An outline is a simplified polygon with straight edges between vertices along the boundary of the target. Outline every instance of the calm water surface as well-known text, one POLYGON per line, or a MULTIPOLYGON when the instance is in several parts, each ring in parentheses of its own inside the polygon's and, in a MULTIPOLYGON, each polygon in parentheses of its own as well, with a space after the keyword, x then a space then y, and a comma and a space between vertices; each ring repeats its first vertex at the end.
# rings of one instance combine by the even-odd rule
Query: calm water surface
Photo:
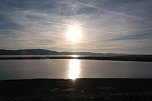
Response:
POLYGON ((129 62, 123 61, 125 62, 119 61, 110 61, 92 60, 88 60, 68 59, 64 59, 56 60, 48 59, 45 59, 41 60, 0 60, 0 79, 20 79, 39 78, 55 78, 59 79, 61 78, 66 79, 85 78, 152 78, 152 63, 150 62, 129 62))

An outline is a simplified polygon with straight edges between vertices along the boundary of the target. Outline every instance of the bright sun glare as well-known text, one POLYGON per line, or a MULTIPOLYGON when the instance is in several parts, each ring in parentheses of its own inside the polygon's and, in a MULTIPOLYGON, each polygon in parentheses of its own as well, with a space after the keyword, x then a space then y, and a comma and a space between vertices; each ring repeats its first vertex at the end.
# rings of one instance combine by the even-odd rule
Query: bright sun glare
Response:
POLYGON ((67 37, 71 42, 75 43, 79 42, 82 36, 82 34, 81 27, 78 25, 72 25, 68 27, 67 32, 67 37))
POLYGON ((71 79, 75 80, 75 79, 79 77, 80 71, 80 60, 76 59, 72 59, 70 60, 69 61, 69 69, 68 78, 71 79))

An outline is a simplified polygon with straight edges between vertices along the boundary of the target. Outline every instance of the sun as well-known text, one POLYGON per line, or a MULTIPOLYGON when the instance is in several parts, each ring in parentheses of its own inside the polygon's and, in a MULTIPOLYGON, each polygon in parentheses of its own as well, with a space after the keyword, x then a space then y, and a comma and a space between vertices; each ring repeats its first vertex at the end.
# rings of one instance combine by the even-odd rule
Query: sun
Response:
POLYGON ((78 25, 70 25, 72 26, 68 26, 67 33, 67 37, 69 41, 75 43, 79 42, 82 36, 82 31, 80 26, 78 25))

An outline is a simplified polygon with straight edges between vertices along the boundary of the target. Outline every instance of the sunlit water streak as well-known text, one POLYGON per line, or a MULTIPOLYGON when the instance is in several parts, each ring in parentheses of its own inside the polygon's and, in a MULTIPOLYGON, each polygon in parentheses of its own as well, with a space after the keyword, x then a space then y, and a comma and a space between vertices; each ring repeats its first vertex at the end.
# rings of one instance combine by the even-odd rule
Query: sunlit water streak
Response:
POLYGON ((80 64, 80 60, 76 59, 73 59, 69 60, 69 67, 68 74, 68 78, 71 79, 76 80, 74 79, 79 78, 80 72, 81 71, 80 66, 81 62, 80 64))

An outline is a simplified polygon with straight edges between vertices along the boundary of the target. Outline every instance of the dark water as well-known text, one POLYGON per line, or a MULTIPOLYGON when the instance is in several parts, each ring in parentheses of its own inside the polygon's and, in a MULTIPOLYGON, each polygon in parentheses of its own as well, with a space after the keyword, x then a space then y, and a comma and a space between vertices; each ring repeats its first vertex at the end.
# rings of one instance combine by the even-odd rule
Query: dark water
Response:
POLYGON ((42 60, 0 60, 0 79, 20 79, 39 78, 61 78, 65 79, 86 78, 152 78, 152 63, 150 62, 135 62, 111 61, 91 60, 87 60, 67 59, 55 60, 49 59, 46 59, 42 60))

